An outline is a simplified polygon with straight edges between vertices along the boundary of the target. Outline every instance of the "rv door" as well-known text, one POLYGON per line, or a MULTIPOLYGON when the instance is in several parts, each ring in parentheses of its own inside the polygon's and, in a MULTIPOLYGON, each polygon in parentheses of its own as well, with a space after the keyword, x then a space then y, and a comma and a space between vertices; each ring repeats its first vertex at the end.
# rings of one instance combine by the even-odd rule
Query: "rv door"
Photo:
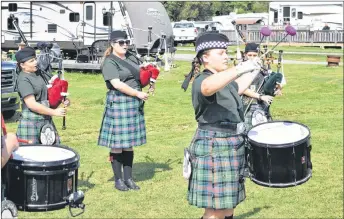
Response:
POLYGON ((96 25, 95 21, 96 17, 95 11, 96 13, 96 6, 94 2, 84 2, 83 13, 83 23, 84 23, 82 28, 83 32, 83 35, 84 45, 91 46, 91 45, 96 39, 96 25))
POLYGON ((297 12, 295 7, 292 7, 291 9, 290 24, 293 25, 297 25, 298 21, 297 23, 297 12))

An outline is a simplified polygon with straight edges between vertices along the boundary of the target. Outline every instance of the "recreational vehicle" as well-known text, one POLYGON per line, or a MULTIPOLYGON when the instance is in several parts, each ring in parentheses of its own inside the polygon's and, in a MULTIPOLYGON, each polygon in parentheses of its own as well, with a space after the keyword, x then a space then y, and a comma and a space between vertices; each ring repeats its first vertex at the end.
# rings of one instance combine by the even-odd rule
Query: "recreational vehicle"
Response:
POLYGON ((171 48, 173 45, 173 32, 167 12, 161 3, 157 2, 120 2, 110 1, 104 2, 90 1, 58 2, 48 1, 6 2, 2 1, 1 6, 2 13, 1 17, 2 23, 1 38, 2 48, 6 50, 18 48, 17 44, 20 36, 14 25, 12 23, 13 19, 16 19, 19 26, 26 38, 31 43, 36 43, 42 41, 56 42, 60 46, 63 51, 74 52, 76 47, 91 47, 97 40, 107 40, 111 31, 116 30, 125 30, 131 38, 133 43, 138 51, 144 51, 155 48, 160 42, 164 42, 161 38, 166 38, 166 48, 171 48), (15 18, 10 18, 11 13, 15 18), (148 44, 148 39, 152 40, 148 44))
POLYGON ((326 22, 331 30, 343 30, 343 2, 323 2, 270 2, 269 7, 269 25, 284 25, 288 23, 294 26, 303 26, 308 25, 310 29, 317 30, 322 30, 326 22))
POLYGON ((221 23, 223 27, 223 30, 233 30, 236 28, 232 25, 232 21, 236 21, 236 24, 238 24, 240 29, 245 30, 249 30, 260 29, 263 25, 267 25, 268 19, 268 13, 256 13, 236 14, 235 12, 231 12, 229 15, 225 15, 217 16, 212 17, 212 20, 221 23))

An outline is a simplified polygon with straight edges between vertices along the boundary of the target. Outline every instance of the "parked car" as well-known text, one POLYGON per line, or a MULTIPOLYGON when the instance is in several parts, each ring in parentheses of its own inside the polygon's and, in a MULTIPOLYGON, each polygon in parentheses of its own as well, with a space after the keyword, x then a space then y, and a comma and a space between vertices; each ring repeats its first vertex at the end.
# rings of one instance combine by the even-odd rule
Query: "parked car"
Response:
POLYGON ((16 62, 8 61, 2 61, 1 64, 1 111, 5 119, 9 119, 15 115, 17 109, 19 109, 20 105, 20 99, 17 91, 15 87, 17 78, 16 67, 16 62))
POLYGON ((179 42, 180 43, 193 43, 195 46, 195 41, 198 34, 198 31, 194 23, 195 22, 185 21, 181 21, 179 22, 175 22, 173 28, 174 42, 174 46, 177 46, 179 42))

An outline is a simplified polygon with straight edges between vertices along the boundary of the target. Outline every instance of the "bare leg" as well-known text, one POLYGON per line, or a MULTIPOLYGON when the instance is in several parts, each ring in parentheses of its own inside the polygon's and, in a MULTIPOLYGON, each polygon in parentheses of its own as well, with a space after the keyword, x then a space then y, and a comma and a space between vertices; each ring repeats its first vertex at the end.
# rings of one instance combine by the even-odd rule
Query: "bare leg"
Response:
POLYGON ((214 209, 206 208, 203 217, 203 219, 224 219, 225 217, 232 216, 234 212, 234 209, 230 209, 218 210, 214 209))

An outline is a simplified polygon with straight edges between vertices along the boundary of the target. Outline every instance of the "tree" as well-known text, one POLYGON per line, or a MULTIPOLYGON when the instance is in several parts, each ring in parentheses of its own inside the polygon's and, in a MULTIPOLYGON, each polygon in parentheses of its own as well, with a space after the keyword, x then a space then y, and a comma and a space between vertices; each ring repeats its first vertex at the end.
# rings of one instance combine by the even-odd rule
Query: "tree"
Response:
POLYGON ((256 13, 267 12, 268 8, 269 2, 256 2, 258 1, 240 2, 235 1, 231 2, 225 1, 220 1, 200 2, 165 1, 163 4, 171 20, 171 21, 190 20, 196 20, 194 21, 203 20, 211 20, 211 16, 228 15, 236 10, 238 14, 245 13, 255 12, 256 13))

